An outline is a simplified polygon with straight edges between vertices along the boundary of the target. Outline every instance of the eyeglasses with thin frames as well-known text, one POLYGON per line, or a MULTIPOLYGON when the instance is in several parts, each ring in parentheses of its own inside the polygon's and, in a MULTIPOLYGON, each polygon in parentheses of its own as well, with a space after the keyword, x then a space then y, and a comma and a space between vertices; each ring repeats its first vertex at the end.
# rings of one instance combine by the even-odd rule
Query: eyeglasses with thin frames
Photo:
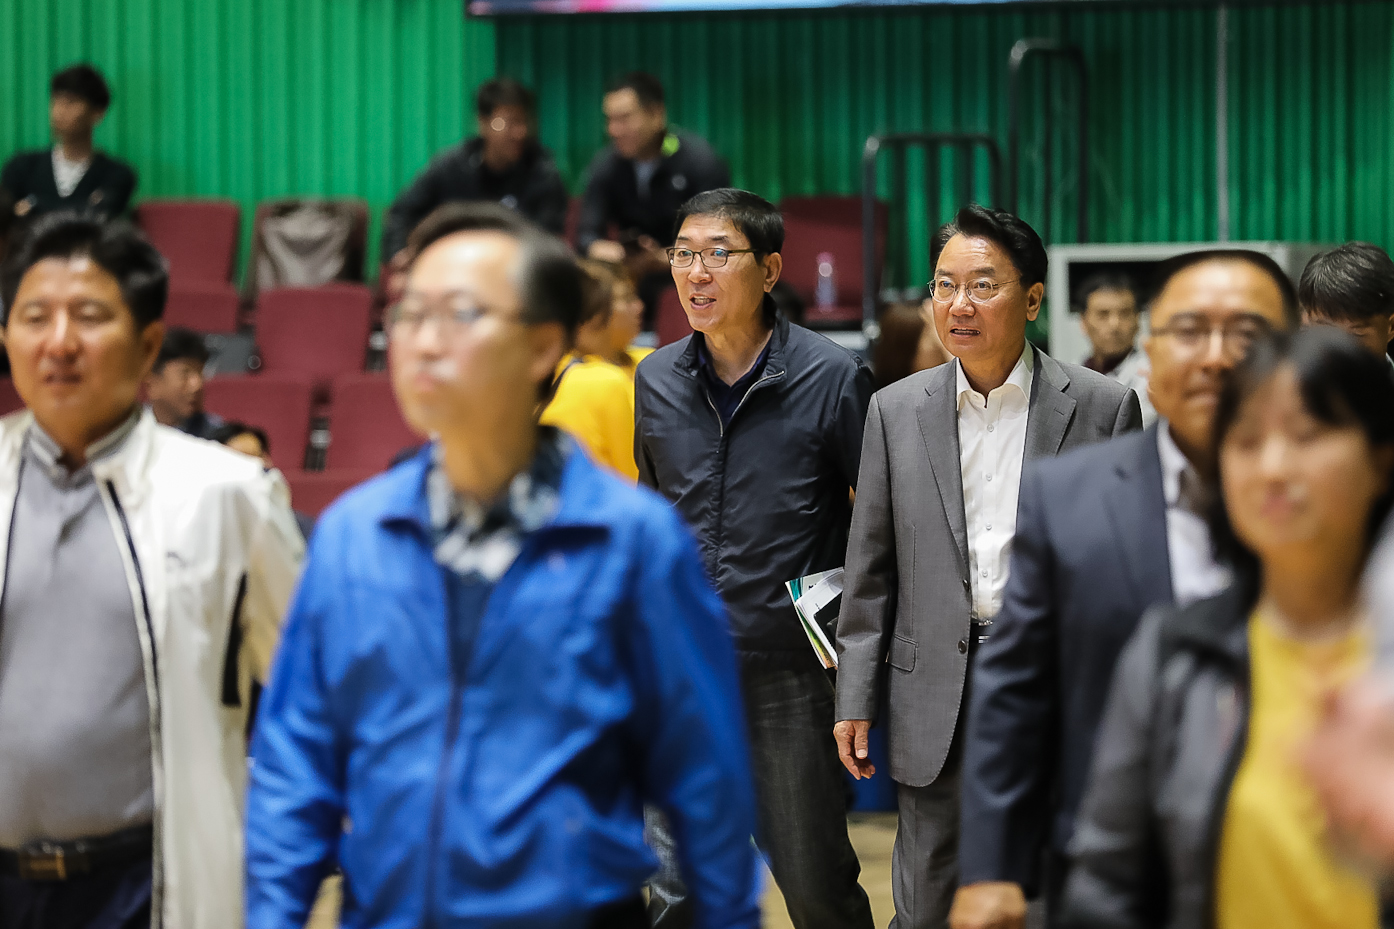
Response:
POLYGON ((677 269, 684 269, 692 266, 694 259, 700 259, 702 266, 709 270, 720 268, 726 265, 730 256, 748 253, 755 254, 755 249, 729 249, 721 247, 713 247, 697 250, 681 247, 671 247, 666 250, 670 266, 677 269))
POLYGON ((997 282, 990 279, 982 278, 969 281, 961 285, 957 285, 946 279, 935 279, 928 283, 931 299, 938 304, 951 304, 961 289, 965 292, 969 301, 977 305, 985 304, 993 300, 998 294, 1001 288, 1009 284, 1019 283, 1019 279, 1015 280, 997 282))

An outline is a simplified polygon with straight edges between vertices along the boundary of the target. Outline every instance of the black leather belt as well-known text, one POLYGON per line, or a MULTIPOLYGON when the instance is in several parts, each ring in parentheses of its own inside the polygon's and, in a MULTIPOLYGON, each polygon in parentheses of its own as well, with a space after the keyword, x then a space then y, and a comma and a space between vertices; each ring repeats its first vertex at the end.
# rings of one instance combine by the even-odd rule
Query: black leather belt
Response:
POLYGON ((592 911, 587 923, 588 929, 647 929, 649 924, 643 899, 640 895, 599 907, 592 911))
POLYGON ((105 836, 60 842, 38 841, 19 849, 0 849, 0 874, 15 875, 27 881, 61 881, 83 876, 150 857, 153 847, 153 829, 149 824, 124 830, 105 836))

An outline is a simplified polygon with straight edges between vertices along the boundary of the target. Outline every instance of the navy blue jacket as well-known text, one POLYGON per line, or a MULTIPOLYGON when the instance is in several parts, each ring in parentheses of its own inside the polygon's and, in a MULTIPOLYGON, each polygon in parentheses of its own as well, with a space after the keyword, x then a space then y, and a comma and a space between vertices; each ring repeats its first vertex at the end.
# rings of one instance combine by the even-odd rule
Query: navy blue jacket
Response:
POLYGON ((589 910, 636 895, 658 863, 643 841, 642 804, 652 801, 670 816, 700 927, 757 927, 759 920, 753 788, 734 655, 722 607, 703 572, 691 536, 661 499, 605 473, 579 452, 571 453, 562 476, 560 509, 550 523, 525 536, 522 551, 489 595, 465 669, 451 667, 445 570, 435 561, 425 484, 430 449, 342 497, 320 520, 261 709, 254 744, 247 818, 247 925, 263 928, 303 926, 321 879, 338 859, 345 875, 344 927, 442 926, 583 927, 589 910))
POLYGON ((1012 881, 1034 892, 1041 853, 1047 846, 1063 856, 1086 783, 1094 745, 1117 657, 1148 607, 1173 601, 1157 430, 1157 426, 1027 466, 1021 483, 1017 524, 1003 605, 975 662, 964 759, 959 862, 961 882, 1012 881))
POLYGON ((699 372, 699 333, 654 351, 637 367, 635 449, 640 482, 661 491, 697 532, 704 560, 728 609, 739 650, 794 664, 816 661, 785 587, 786 581, 844 565, 851 511, 848 489, 856 486, 866 416, 873 385, 869 370, 856 354, 779 316, 770 340, 765 368, 724 426, 699 372))

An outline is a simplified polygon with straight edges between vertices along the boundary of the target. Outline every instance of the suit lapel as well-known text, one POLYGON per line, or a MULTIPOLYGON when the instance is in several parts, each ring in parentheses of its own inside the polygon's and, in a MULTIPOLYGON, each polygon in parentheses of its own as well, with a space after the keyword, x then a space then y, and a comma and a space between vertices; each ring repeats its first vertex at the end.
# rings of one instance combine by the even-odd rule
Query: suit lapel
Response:
POLYGON ((1121 454, 1115 463, 1113 478, 1104 489, 1104 501, 1118 549, 1121 553, 1134 590, 1138 592, 1141 604, 1170 603, 1173 597, 1166 529, 1166 509, 1157 439, 1158 425, 1119 441, 1121 454))
POLYGON ((1057 362, 1039 350, 1034 350, 1032 393, 1028 413, 1025 460, 1054 457, 1058 454, 1076 408, 1076 401, 1065 393, 1070 381, 1069 376, 1057 362))
POLYGON ((968 563, 966 521, 963 492, 957 416, 956 379, 956 364, 951 362, 936 369, 926 386, 925 396, 920 398, 917 416, 932 474, 942 502, 946 518, 956 543, 965 577, 968 563))

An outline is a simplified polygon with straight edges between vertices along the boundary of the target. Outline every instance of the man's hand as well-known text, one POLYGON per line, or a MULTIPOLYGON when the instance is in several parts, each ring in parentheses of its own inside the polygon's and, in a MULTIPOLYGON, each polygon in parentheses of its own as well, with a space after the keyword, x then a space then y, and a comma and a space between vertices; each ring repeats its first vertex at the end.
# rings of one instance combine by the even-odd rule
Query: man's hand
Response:
POLYGON ((835 723, 834 734, 840 758, 846 769, 857 779, 870 778, 875 772, 875 766, 869 761, 868 736, 871 725, 871 720, 843 720, 835 723))
POLYGON ((1024 929, 1027 910, 1027 905, 1021 886, 1011 882, 979 882, 962 886, 957 889, 949 916, 949 929, 1024 929))
POLYGON ((597 239, 588 247, 587 256, 592 259, 617 264, 624 263, 626 255, 625 248, 621 243, 603 239, 597 239))

